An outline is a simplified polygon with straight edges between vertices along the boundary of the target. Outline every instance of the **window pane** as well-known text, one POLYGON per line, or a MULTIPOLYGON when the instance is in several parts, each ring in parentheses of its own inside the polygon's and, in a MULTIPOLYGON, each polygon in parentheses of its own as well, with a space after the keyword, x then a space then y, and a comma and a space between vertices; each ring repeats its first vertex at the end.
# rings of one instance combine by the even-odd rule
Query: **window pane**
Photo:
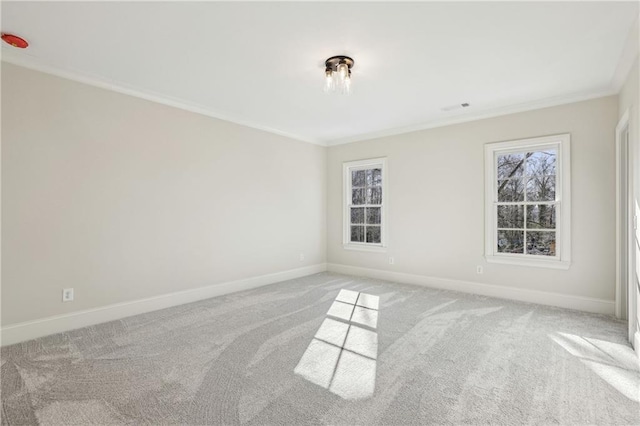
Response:
POLYGON ((521 229, 524 228, 524 205, 497 205, 498 211, 498 228, 517 228, 521 229))
POLYGON ((543 205, 527 205, 527 228, 530 229, 540 228, 547 229, 556 229, 556 219, 555 206, 542 204, 543 205))
POLYGON ((347 210, 348 220, 347 224, 349 236, 348 241, 353 243, 380 244, 382 231, 383 171, 382 166, 363 166, 356 163, 346 163, 347 169, 344 180, 350 179, 351 198, 347 200, 347 210), (374 207, 364 207, 370 205, 374 207))
POLYGON ((367 193, 367 204, 382 204, 382 187, 374 187, 372 188, 368 188, 366 189, 367 193))
POLYGON ((369 243, 380 243, 381 239, 380 235, 381 235, 379 226, 368 226, 366 230, 366 242, 369 243))
POLYGON ((556 188, 555 176, 535 176, 537 177, 530 178, 527 183, 527 199, 530 201, 555 201, 555 186, 556 188))
POLYGON ((498 182, 498 202, 515 202, 524 200, 524 183, 522 178, 514 178, 516 179, 500 180, 498 182))
POLYGON ((527 233, 527 254, 534 255, 555 256, 556 236, 556 232, 548 232, 532 231, 527 233))
POLYGON ((357 189, 352 189, 352 204, 355 205, 360 205, 365 204, 365 190, 364 188, 361 188, 357 189))
POLYGON ((382 184, 382 170, 379 168, 375 168, 377 169, 373 169, 373 175, 372 173, 373 178, 373 182, 372 185, 375 186, 381 186, 382 184))
POLYGON ((497 173, 498 179, 506 179, 506 178, 522 176, 524 173, 524 153, 518 153, 516 154, 512 154, 498 155, 497 160, 497 173))
POLYGON ((351 241, 354 242, 364 242, 365 232, 365 227, 363 226, 351 226, 351 241))
POLYGON ((524 231, 498 231, 497 247, 499 253, 518 253, 522 254, 524 251, 524 231))
POLYGON ((367 208, 366 210, 367 224, 380 224, 381 222, 381 208, 377 207, 373 208, 367 208))
POLYGON ((555 149, 551 149, 547 150, 527 153, 526 175, 531 176, 541 176, 545 175, 548 176, 552 175, 555 176, 556 172, 556 161, 557 155, 555 149))
POLYGON ((352 171, 352 187, 364 187, 365 185, 365 170, 360 170, 356 171, 352 171))
POLYGON ((357 208, 351 208, 351 223, 354 224, 364 224, 365 214, 365 209, 364 207, 361 207, 357 208))

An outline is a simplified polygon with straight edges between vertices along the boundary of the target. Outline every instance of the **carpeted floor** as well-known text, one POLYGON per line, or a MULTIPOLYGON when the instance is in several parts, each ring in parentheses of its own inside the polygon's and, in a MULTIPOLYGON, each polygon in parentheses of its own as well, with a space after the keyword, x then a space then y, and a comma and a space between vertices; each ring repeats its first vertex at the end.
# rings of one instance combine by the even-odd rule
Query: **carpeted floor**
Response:
POLYGON ((529 304, 321 272, 316 275, 116 321, 3 348, 1 354, 2 424, 86 425, 91 424, 386 424, 631 424, 640 424, 638 361, 625 338, 625 324, 608 317, 529 304))

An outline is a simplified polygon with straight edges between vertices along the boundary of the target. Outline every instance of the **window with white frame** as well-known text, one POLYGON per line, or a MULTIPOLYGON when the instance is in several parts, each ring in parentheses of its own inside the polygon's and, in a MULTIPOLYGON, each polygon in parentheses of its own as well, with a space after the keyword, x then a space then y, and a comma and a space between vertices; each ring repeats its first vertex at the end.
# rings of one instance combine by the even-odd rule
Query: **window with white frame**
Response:
POLYGON ((485 144, 486 198, 486 257, 488 262, 567 269, 570 261, 570 134, 560 135, 496 143, 485 144))
POLYGON ((384 250, 386 243, 386 195, 387 190, 386 183, 386 158, 381 158, 348 162, 343 164, 344 199, 344 247, 350 249, 375 250, 384 250))

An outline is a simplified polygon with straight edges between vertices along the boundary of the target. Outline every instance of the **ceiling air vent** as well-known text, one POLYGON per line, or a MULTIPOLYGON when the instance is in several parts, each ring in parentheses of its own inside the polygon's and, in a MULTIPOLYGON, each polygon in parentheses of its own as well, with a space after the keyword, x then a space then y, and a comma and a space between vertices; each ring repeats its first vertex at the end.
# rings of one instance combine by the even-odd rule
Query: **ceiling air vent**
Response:
POLYGON ((467 102, 459 104, 457 104, 445 107, 440 110, 447 112, 448 112, 457 110, 469 107, 471 105, 467 102))

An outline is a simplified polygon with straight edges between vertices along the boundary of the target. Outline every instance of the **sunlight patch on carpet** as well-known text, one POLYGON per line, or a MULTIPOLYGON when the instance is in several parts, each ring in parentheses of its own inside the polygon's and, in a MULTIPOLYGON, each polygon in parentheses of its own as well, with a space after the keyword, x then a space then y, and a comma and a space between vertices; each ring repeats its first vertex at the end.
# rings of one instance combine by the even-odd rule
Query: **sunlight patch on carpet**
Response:
POLYGON ((375 389, 376 365, 378 342, 377 327, 379 300, 378 296, 342 289, 331 306, 325 319, 303 355, 294 372, 309 381, 347 400, 357 400, 371 397, 375 389))
POLYGON ((623 395, 636 402, 640 402, 640 366, 632 348, 627 346, 592 338, 587 338, 571 334, 559 332, 555 335, 549 335, 551 339, 562 347, 569 353, 577 358, 597 375, 623 395))

